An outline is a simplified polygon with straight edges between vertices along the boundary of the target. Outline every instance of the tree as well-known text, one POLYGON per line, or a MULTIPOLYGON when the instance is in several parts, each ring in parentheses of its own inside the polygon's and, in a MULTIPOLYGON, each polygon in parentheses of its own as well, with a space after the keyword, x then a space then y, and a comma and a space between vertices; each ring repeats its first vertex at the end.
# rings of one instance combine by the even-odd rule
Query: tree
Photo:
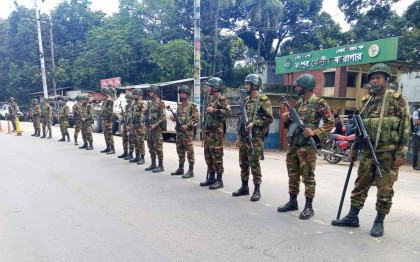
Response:
POLYGON ((338 0, 338 6, 344 13, 347 22, 350 23, 354 22, 367 12, 367 11, 377 9, 390 8, 392 4, 401 1, 399 0, 338 0))

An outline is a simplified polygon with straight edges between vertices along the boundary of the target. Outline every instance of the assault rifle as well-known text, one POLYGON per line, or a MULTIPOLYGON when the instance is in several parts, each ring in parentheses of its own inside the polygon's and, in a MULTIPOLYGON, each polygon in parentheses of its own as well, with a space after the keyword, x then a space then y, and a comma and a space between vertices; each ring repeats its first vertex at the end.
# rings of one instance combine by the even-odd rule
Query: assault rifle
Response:
POLYGON ((204 92, 202 104, 201 102, 200 122, 200 130, 201 128, 200 134, 201 146, 204 147, 204 132, 206 128, 205 117, 206 113, 207 97, 208 97, 207 92, 204 92))
MULTIPOLYGON (((290 117, 294 120, 293 121, 297 126, 298 129, 299 127, 302 131, 303 132, 304 131, 306 127, 301 119, 298 114, 295 108, 292 108, 285 97, 286 96, 281 96, 278 100, 279 103, 282 100, 284 100, 284 105, 286 106, 290 113, 290 117)), ((316 143, 313 137, 308 137, 306 138, 312 146, 316 151, 319 156, 321 156, 316 143)))
POLYGON ((147 103, 147 107, 145 123, 148 129, 147 130, 147 138, 150 139, 151 137, 151 127, 150 127, 152 124, 151 107, 152 102, 151 104, 150 96, 148 94, 147 103))
POLYGON ((252 136, 252 129, 254 128, 248 129, 247 126, 249 124, 249 120, 247 114, 246 107, 248 103, 249 100, 245 102, 244 98, 246 97, 246 90, 241 88, 240 92, 241 96, 236 100, 241 99, 240 112, 238 115, 239 116, 237 126, 237 132, 240 132, 241 128, 243 127, 245 131, 248 135, 246 141, 249 147, 250 151, 254 150, 253 149, 252 136))
POLYGON ((121 102, 120 101, 119 106, 121 110, 121 116, 122 116, 121 120, 121 124, 125 124, 126 122, 126 112, 125 112, 121 102))
POLYGON ((175 129, 178 133, 179 132, 182 125, 183 125, 178 115, 172 110, 170 106, 167 106, 167 109, 171 112, 175 119, 176 124, 175 129))

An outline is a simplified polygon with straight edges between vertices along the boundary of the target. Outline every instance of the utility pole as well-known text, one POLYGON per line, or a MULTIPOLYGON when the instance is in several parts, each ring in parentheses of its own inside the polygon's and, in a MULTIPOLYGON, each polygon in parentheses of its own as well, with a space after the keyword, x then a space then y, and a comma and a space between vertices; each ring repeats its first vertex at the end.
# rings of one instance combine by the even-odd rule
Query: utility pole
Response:
POLYGON ((201 105, 200 101, 201 99, 201 41, 200 24, 201 20, 200 5, 200 0, 194 0, 194 93, 194 101, 197 105, 201 105))
POLYGON ((52 17, 50 15, 50 40, 51 52, 52 70, 52 75, 53 93, 55 97, 57 95, 56 91, 56 87, 55 70, 55 66, 54 49, 53 31, 52 17))
POLYGON ((48 94, 46 78, 46 74, 45 65, 43 48, 42 43, 41 29, 40 22, 40 17, 37 2, 37 0, 34 0, 35 5, 36 17, 37 29, 38 33, 39 49, 40 54, 41 72, 44 98, 48 98, 48 94))

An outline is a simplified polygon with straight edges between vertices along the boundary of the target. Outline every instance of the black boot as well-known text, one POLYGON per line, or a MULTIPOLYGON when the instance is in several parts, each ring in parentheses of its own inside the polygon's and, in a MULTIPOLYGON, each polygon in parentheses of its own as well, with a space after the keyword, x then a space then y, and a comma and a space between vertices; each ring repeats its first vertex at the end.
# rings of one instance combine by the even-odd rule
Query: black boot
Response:
POLYGON ((37 135, 37 131, 35 131, 33 135, 32 133, 31 136, 36 136, 37 135))
POLYGON ((260 157, 260 160, 264 160, 265 159, 264 152, 263 150, 260 157))
POLYGON ((93 144, 91 143, 89 143, 86 149, 87 150, 93 150, 94 148, 93 149, 93 144))
POLYGON ((123 154, 118 156, 118 158, 124 158, 128 156, 128 155, 127 151, 124 151, 123 154))
POLYGON ((189 167, 189 169, 187 173, 182 176, 183 179, 186 179, 194 177, 193 169, 193 165, 190 164, 189 167))
POLYGON ((115 154, 115 150, 114 145, 111 145, 110 148, 109 152, 105 153, 108 154, 115 154))
POLYGON ((232 193, 233 194, 231 195, 235 197, 245 195, 249 195, 249 193, 248 180, 242 180, 242 186, 236 191, 232 193))
POLYGON ((383 222, 385 217, 385 215, 379 212, 377 212, 377 216, 376 217, 372 228, 371 231, 370 235, 373 237, 379 237, 383 236, 384 230, 383 222))
POLYGON ((334 226, 347 227, 359 227, 359 220, 358 215, 360 211, 358 208, 351 206, 350 210, 347 216, 346 216, 339 220, 334 220, 330 223, 334 226))
MULTIPOLYGON (((44 131, 43 134, 40 138, 43 139, 41 138, 46 138, 46 133, 44 131)), ((59 139, 59 141, 60 141, 60 140, 59 139)))
POLYGON ((38 131, 37 133, 36 131, 35 137, 40 137, 40 131, 38 131))
POLYGON ((71 142, 70 136, 69 135, 65 135, 67 136, 67 142, 71 142))
POLYGON ((219 173, 218 172, 216 182, 209 186, 209 189, 212 190, 219 189, 224 187, 222 177, 223 175, 219 173))
MULTIPOLYGON (((65 137, 63 134, 62 137, 60 140, 57 141, 63 142, 66 141, 65 137)), ((42 138, 44 138, 43 136, 42 138)))
POLYGON ((179 167, 176 171, 171 173, 172 176, 183 175, 184 175, 184 163, 179 163, 179 167))
POLYGON ((47 139, 52 139, 51 131, 50 133, 49 131, 49 137, 48 135, 47 139))
POLYGON ((110 145, 107 145, 106 149, 105 149, 99 152, 102 153, 108 153, 110 150, 110 145))
POLYGON ((280 212, 286 212, 298 210, 298 208, 297 195, 293 194, 290 194, 290 196, 289 200, 285 205, 278 207, 277 211, 280 212))
POLYGON ((152 170, 153 173, 157 173, 165 171, 164 170, 163 163, 163 159, 159 159, 159 163, 158 167, 152 170))
POLYGON ((304 209, 300 214, 300 219, 307 220, 305 219, 309 219, 314 216, 314 211, 312 207, 313 198, 311 197, 306 197, 306 201, 304 209))
POLYGON ((215 177, 215 173, 213 172, 208 172, 207 177, 205 182, 201 182, 200 185, 202 187, 209 186, 216 182, 215 177))
POLYGON ((135 163, 139 162, 140 158, 140 156, 137 152, 135 157, 136 158, 134 158, 130 160, 129 159, 129 163, 135 163))
POLYGON ((255 186, 253 194, 250 199, 251 202, 255 202, 260 200, 261 196, 260 191, 260 184, 256 184, 253 186, 255 186))
POLYGON ((77 138, 74 138, 74 145, 78 145, 77 138))
POLYGON ((79 147, 79 149, 86 149, 88 146, 87 142, 84 142, 83 146, 79 147))
POLYGON ((145 168, 145 171, 151 171, 155 169, 156 167, 157 169, 156 162, 156 158, 152 158, 151 161, 151 165, 149 167, 145 168))
POLYGON ((138 160, 137 165, 141 165, 145 164, 145 162, 144 155, 141 155, 139 161, 138 160))
POLYGON ((129 152, 125 158, 124 156, 124 160, 129 160, 133 159, 133 151, 129 151, 129 152))

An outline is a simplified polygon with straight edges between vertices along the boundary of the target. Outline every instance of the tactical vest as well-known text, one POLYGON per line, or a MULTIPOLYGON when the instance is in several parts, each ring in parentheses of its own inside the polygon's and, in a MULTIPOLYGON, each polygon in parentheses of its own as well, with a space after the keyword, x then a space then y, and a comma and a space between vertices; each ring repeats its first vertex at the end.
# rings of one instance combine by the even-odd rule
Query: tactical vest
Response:
MULTIPOLYGON (((314 97, 307 102, 304 106, 303 103, 303 99, 299 99, 295 107, 297 112, 305 126, 313 130, 317 129, 317 125, 313 121, 316 116, 317 110, 316 106, 319 98, 314 97)), ((297 123, 293 122, 288 128, 287 139, 288 143, 292 146, 302 146, 306 144, 309 144, 308 140, 304 136, 303 131, 299 128, 297 123)))

